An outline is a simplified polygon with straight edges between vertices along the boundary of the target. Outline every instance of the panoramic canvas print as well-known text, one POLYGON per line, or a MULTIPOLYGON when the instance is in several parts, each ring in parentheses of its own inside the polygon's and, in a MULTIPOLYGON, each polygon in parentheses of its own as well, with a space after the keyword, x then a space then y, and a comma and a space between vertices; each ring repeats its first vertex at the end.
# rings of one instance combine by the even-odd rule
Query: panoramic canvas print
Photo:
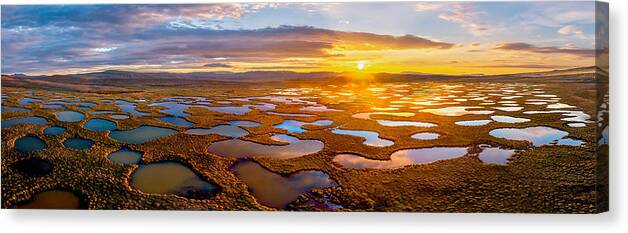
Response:
POLYGON ((609 80, 608 4, 601 2, 382 2, 280 3, 1 5, 1 207, 7 209, 126 209, 153 210, 455 212, 566 213, 598 213, 608 210, 609 80))

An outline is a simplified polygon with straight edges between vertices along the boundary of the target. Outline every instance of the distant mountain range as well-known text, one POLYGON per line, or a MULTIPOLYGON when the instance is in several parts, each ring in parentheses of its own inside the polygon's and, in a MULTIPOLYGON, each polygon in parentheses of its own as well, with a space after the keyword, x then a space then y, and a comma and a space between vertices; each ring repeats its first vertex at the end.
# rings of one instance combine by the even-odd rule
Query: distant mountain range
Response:
POLYGON ((113 92, 127 92, 141 90, 141 86, 223 86, 248 84, 309 82, 318 83, 339 83, 356 81, 367 82, 449 81, 453 82, 462 81, 498 81, 505 82, 509 81, 556 82, 594 82, 601 78, 607 80, 608 73, 594 66, 586 67, 538 72, 496 75, 449 75, 418 73, 402 73, 398 74, 380 73, 369 75, 367 80, 356 79, 354 74, 350 73, 318 72, 302 73, 287 71, 259 71, 235 73, 231 72, 203 72, 181 73, 155 72, 138 72, 111 70, 89 73, 61 75, 39 76, 31 76, 20 74, 2 75, 2 86, 29 87, 55 88, 79 91, 108 93, 113 92))

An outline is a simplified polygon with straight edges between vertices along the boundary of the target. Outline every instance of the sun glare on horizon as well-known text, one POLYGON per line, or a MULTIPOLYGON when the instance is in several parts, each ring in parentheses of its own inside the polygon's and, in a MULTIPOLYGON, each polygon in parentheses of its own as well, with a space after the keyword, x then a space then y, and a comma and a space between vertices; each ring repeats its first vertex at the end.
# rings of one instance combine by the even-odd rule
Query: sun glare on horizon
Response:
POLYGON ((359 70, 364 70, 366 67, 366 61, 358 61, 356 65, 356 68, 359 70))

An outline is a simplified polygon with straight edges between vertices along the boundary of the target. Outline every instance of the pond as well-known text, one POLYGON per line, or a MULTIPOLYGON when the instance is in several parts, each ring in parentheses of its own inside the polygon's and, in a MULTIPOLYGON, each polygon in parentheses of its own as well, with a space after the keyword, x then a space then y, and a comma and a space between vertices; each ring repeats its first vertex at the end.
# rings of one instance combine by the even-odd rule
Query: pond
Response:
POLYGON ((394 116, 397 117, 410 117, 415 116, 415 113, 409 112, 366 112, 364 113, 357 113, 352 115, 353 118, 368 120, 370 120, 372 115, 394 116))
POLYGON ((467 121, 459 121, 455 122, 456 125, 465 126, 483 126, 488 124, 493 121, 491 120, 471 120, 467 121))
POLYGON ((554 145, 552 144, 562 145, 579 146, 585 143, 584 142, 576 139, 566 138, 569 134, 568 132, 561 130, 549 127, 543 126, 534 126, 536 127, 518 128, 504 128, 494 129, 489 132, 490 135, 497 138, 502 138, 512 140, 519 140, 528 141, 532 143, 532 145, 536 147, 546 145, 554 145))
POLYGON ((33 199, 23 204, 17 205, 16 208, 21 209, 81 209, 81 200, 77 195, 72 192, 57 190, 52 190, 36 194, 33 199))
POLYGON ((239 137, 243 136, 248 135, 247 131, 237 126, 229 125, 219 125, 209 129, 203 128, 197 128, 189 129, 185 132, 186 134, 197 135, 206 135, 213 134, 220 135, 228 137, 239 137))
POLYGON ((131 118, 127 115, 121 114, 113 114, 109 116, 113 119, 121 120, 127 119, 131 118))
POLYGON ((424 127, 426 128, 438 126, 436 124, 432 123, 423 122, 415 121, 403 121, 383 120, 377 120, 377 123, 384 126, 395 127, 404 127, 408 126, 415 127, 424 127))
POLYGON ((274 125, 274 128, 283 129, 287 131, 289 133, 303 133, 307 131, 301 127, 307 125, 324 126, 328 126, 330 125, 334 122, 330 120, 320 120, 312 122, 306 122, 295 120, 284 120, 282 123, 274 125))
POLYGON ((126 147, 124 147, 119 150, 109 154, 108 159, 113 162, 130 165, 133 164, 137 164, 141 160, 142 154, 141 152, 131 150, 126 147))
POLYGON ((491 116, 491 119, 496 122, 503 123, 521 123, 528 122, 531 120, 526 118, 521 118, 508 116, 494 115, 495 116, 491 116))
POLYGON ((393 169, 415 164, 426 164, 441 160, 457 158, 465 156, 468 152, 466 147, 434 147, 432 148, 406 149, 397 151, 390 155, 390 160, 380 160, 370 159, 354 154, 339 154, 334 157, 333 161, 338 163, 345 167, 357 169, 364 169, 368 168, 375 169, 393 169))
POLYGON ((69 138, 64 141, 63 144, 66 148, 77 150, 84 150, 92 147, 94 143, 94 141, 87 139, 76 137, 72 137, 74 138, 69 138))
POLYGON ((56 118, 61 121, 66 122, 78 122, 84 119, 85 117, 86 116, 82 113, 73 111, 63 111, 55 113, 56 118))
POLYGON ((309 192, 315 189, 321 189, 339 186, 336 182, 329 177, 329 175, 321 171, 311 170, 300 171, 287 175, 281 175, 268 170, 255 162, 247 160, 243 160, 232 166, 231 169, 236 175, 240 179, 247 184, 249 190, 259 203, 267 206, 280 209, 284 208, 290 203, 295 200, 301 195, 309 192))
POLYGON ((168 128, 159 127, 146 125, 130 130, 117 130, 109 132, 109 137, 117 141, 125 143, 134 144, 139 144, 150 141, 165 137, 176 134, 178 131, 168 128))
POLYGON ((30 110, 26 108, 16 107, 6 106, 2 106, 1 108, 1 112, 14 112, 12 111, 26 112, 30 110))
POLYGON ((63 134, 66 130, 65 128, 57 126, 52 126, 45 129, 44 130, 44 134, 45 134, 49 136, 57 136, 63 134))
POLYGON ((166 161, 164 162, 159 162, 139 165, 133 172, 131 176, 130 186, 145 193, 162 194, 171 194, 188 198, 197 199, 204 199, 212 196, 218 192, 219 188, 216 184, 206 180, 184 164, 172 161, 166 161))
POLYGON ((103 131, 114 130, 117 128, 117 124, 115 122, 104 119, 96 118, 95 119, 91 119, 84 123, 84 127, 90 130, 95 131, 103 131))
POLYGON ((15 149, 20 152, 25 153, 30 153, 41 150, 47 148, 47 144, 43 140, 38 137, 34 136, 25 136, 20 138, 15 141, 15 149))
POLYGON ((502 164, 502 165, 508 163, 510 157, 515 154, 516 151, 512 149, 505 149, 494 147, 490 147, 486 148, 483 148, 481 152, 479 153, 478 157, 481 161, 485 163, 502 164))
POLYGON ((470 114, 479 115, 486 115, 494 113, 494 111, 488 110, 483 109, 482 107, 474 106, 453 106, 451 107, 446 107, 438 109, 423 109, 418 111, 421 112, 425 112, 430 113, 441 116, 461 116, 470 114))
POLYGON ((276 112, 272 112, 268 111, 270 112, 265 112, 269 115, 273 115, 289 117, 313 117, 317 115, 311 114, 293 113, 286 113, 276 112))
POLYGON ((423 132, 421 133, 417 133, 412 135, 411 138, 419 140, 434 140, 439 138, 441 134, 429 132, 423 132))
POLYGON ((13 118, 6 120, 2 120, 0 124, 1 124, 1 128, 7 128, 11 127, 15 125, 24 124, 32 124, 43 125, 48 124, 48 122, 45 118, 36 116, 31 117, 17 118, 13 118))
POLYGON ((231 121, 228 123, 235 126, 246 127, 256 127, 261 126, 261 124, 257 122, 252 121, 238 120, 233 120, 235 121, 231 121))
POLYGON ((366 140, 362 143, 369 146, 379 147, 383 147, 390 146, 394 144, 394 142, 390 140, 380 138, 379 133, 371 131, 357 130, 345 130, 336 128, 332 130, 332 133, 336 134, 353 136, 357 137, 361 137, 365 139, 366 140))
POLYGON ((151 113, 137 111, 136 108, 136 104, 132 102, 130 102, 123 100, 115 100, 114 103, 118 106, 120 110, 124 112, 129 113, 136 116, 142 117, 150 114, 151 113))
POLYGON ((222 156, 239 158, 254 157, 269 157, 277 159, 285 159, 299 157, 321 151, 324 146, 323 142, 316 140, 302 140, 295 137, 283 134, 271 136, 271 139, 281 142, 290 143, 286 145, 269 145, 237 139, 232 139, 215 142, 208 147, 208 152, 222 156))
POLYGON ((172 125, 182 127, 191 127, 195 124, 189 121, 184 118, 178 117, 160 117, 156 119, 158 119, 172 125))

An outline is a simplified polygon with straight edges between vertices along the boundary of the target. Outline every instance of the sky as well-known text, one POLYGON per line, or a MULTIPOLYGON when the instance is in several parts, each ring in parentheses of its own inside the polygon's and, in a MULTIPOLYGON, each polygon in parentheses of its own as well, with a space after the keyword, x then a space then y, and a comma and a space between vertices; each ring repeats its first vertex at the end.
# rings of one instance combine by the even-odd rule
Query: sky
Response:
POLYGON ((334 72, 472 74, 493 74, 551 70, 595 65, 595 35, 608 32, 596 30, 594 1, 582 2, 382 2, 328 3, 240 3, 176 5, 3 5, 1 9, 1 72, 41 75, 94 72, 114 69, 145 72, 284 71, 306 72, 329 71, 334 72))

